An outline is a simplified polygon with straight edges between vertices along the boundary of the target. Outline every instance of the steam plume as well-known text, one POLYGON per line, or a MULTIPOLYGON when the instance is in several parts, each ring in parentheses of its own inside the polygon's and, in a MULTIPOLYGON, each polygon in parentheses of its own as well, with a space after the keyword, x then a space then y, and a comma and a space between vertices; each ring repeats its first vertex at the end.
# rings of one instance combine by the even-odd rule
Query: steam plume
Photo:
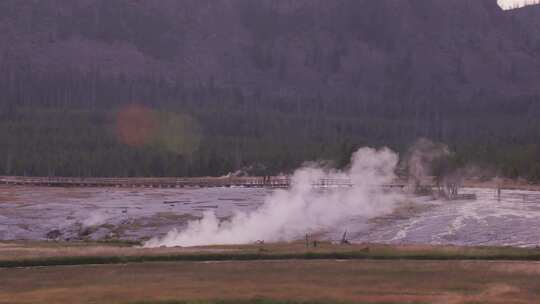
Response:
POLYGON ((345 220, 352 217, 363 217, 368 218, 390 212, 402 196, 381 187, 394 179, 394 170, 398 162, 398 156, 390 150, 385 148, 378 150, 363 147, 353 154, 350 168, 344 171, 326 170, 313 166, 298 169, 291 178, 292 186, 287 190, 277 190, 267 197, 264 204, 258 209, 250 213, 236 212, 230 220, 221 222, 213 212, 206 212, 201 220, 189 222, 187 227, 184 231, 172 230, 162 238, 155 238, 148 241, 144 247, 175 246, 193 246, 215 244, 238 244, 249 243, 261 240, 272 242, 279 241, 290 241, 300 238, 307 233, 321 232, 337 227, 345 220), (354 186, 345 188, 317 189, 312 184, 323 178, 349 178, 354 186))
POLYGON ((106 223, 107 221, 110 217, 110 215, 100 211, 95 211, 90 214, 86 219, 81 222, 82 226, 86 228, 91 227, 98 226, 106 223))
POLYGON ((434 162, 437 160, 450 155, 450 151, 446 145, 440 143, 436 143, 424 138, 422 138, 417 140, 409 150, 408 163, 408 168, 409 178, 412 183, 419 185, 429 180, 433 173, 432 171, 434 162))

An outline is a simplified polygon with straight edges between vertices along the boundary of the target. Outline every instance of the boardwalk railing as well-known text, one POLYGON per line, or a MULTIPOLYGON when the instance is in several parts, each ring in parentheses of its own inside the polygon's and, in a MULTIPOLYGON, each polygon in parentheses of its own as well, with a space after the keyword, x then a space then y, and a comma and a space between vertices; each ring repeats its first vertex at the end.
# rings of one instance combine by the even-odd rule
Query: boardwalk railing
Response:
POLYGON ((60 187, 135 187, 158 188, 206 187, 231 187, 235 186, 254 187, 288 187, 290 181, 286 178, 275 178, 271 179, 257 178, 228 177, 226 178, 95 178, 91 177, 87 178, 80 177, 32 177, 10 176, 8 177, 0 177, 0 184, 15 185, 43 186, 60 187))
MULTIPOLYGON (((0 176, 0 184, 9 185, 43 186, 54 187, 117 187, 134 188, 138 187, 149 188, 172 188, 195 187, 205 188, 208 187, 246 187, 269 188, 288 188, 291 184, 289 177, 215 177, 191 178, 115 178, 73 177, 34 177, 12 176, 0 176)), ((337 178, 335 179, 321 179, 313 183, 312 186, 317 187, 349 187, 353 186, 351 180, 343 178, 337 178)), ((405 185, 403 183, 387 184, 383 187, 392 188, 401 188, 405 185)))
POLYGON ((499 201, 516 203, 535 204, 536 204, 540 203, 540 194, 532 192, 528 193, 504 193, 504 192, 499 195, 496 193, 493 194, 493 197, 499 201))
MULTIPOLYGON (((56 187, 134 187, 157 188, 207 187, 251 187, 286 188, 290 186, 290 179, 287 177, 228 177, 218 178, 214 177, 200 178, 100 178, 66 177, 33 177, 11 176, 4 176, 0 178, 0 184, 11 185, 45 186, 56 187)), ((352 186, 350 180, 346 179, 322 179, 312 185, 323 187, 329 186, 352 186)))

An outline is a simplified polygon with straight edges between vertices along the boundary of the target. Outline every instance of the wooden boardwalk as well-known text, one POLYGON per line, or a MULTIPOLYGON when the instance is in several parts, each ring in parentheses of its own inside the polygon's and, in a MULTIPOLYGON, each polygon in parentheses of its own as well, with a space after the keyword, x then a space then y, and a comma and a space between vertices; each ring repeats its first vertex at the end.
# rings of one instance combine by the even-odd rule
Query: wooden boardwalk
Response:
MULTIPOLYGON (((67 187, 108 187, 131 188, 176 188, 195 187, 199 188, 222 187, 272 188, 290 188, 291 182, 288 177, 215 177, 193 178, 93 178, 71 177, 33 177, 11 176, 0 176, 0 184, 19 186, 67 187)), ((353 183, 348 179, 322 179, 312 184, 315 187, 351 187, 353 183)), ((386 187, 397 187, 402 188, 405 184, 398 183, 390 185, 386 185, 386 187)))
MULTIPOLYGON (((289 177, 272 177, 268 178, 260 177, 227 177, 219 178, 215 177, 195 178, 88 178, 66 177, 34 177, 6 176, 0 178, 0 184, 9 185, 16 185, 58 187, 111 187, 134 188, 173 188, 196 187, 200 188, 219 187, 282 188, 288 188, 291 184, 289 177)), ((344 179, 322 179, 315 183, 314 186, 351 186, 351 181, 344 179)))

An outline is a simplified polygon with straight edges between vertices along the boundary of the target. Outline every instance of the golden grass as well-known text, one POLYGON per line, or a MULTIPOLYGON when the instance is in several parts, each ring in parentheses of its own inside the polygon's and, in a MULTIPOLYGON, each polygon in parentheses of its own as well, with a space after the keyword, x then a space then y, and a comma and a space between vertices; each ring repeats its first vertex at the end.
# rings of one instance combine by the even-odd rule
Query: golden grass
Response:
POLYGON ((0 303, 126 303, 140 301, 191 300, 247 300, 257 298, 303 301, 367 303, 534 303, 540 296, 540 263, 530 262, 445 261, 388 261, 354 260, 343 261, 327 260, 285 260, 281 261, 248 261, 147 263, 0 269, 0 303))
POLYGON ((372 303, 531 303, 540 297, 540 263, 523 261, 482 261, 450 260, 456 257, 488 258, 500 256, 523 258, 538 256, 540 250, 496 247, 467 247, 415 245, 399 246, 366 244, 352 245, 336 245, 322 242, 318 248, 306 248, 304 242, 253 245, 162 248, 146 249, 113 244, 38 242, 0 242, 0 261, 46 261, 48 257, 61 260, 76 257, 170 257, 185 256, 206 258, 220 256, 224 261, 206 261, 146 262, 122 264, 13 268, 0 268, 0 303, 127 303, 141 301, 196 300, 248 300, 261 298, 286 301, 311 301, 339 303, 357 302, 372 303), (393 259, 389 260, 352 259, 348 260, 325 259, 325 254, 356 254, 393 259), (258 257, 259 253, 269 257, 294 257, 298 259, 237 261, 227 259, 245 255, 258 257), (440 258, 441 260, 413 260, 409 257, 440 258), (302 259, 312 255, 318 259, 302 259))

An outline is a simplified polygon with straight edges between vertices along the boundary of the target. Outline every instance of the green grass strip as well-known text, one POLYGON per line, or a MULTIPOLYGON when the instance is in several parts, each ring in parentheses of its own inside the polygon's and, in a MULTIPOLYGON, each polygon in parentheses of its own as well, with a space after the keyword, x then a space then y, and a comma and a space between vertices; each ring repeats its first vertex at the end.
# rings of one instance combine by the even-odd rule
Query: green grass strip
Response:
POLYGON ((240 261, 263 260, 288 260, 292 259, 309 260, 338 259, 347 260, 362 259, 385 260, 503 260, 526 261, 540 261, 540 251, 517 253, 442 253, 438 252, 416 253, 406 253, 397 251, 395 254, 389 253, 349 252, 319 252, 297 253, 218 253, 177 254, 175 255, 150 255, 128 256, 76 256, 54 257, 30 259, 10 260, 0 261, 0 268, 27 267, 50 266, 81 265, 100 264, 117 264, 151 262, 203 261, 240 261))

